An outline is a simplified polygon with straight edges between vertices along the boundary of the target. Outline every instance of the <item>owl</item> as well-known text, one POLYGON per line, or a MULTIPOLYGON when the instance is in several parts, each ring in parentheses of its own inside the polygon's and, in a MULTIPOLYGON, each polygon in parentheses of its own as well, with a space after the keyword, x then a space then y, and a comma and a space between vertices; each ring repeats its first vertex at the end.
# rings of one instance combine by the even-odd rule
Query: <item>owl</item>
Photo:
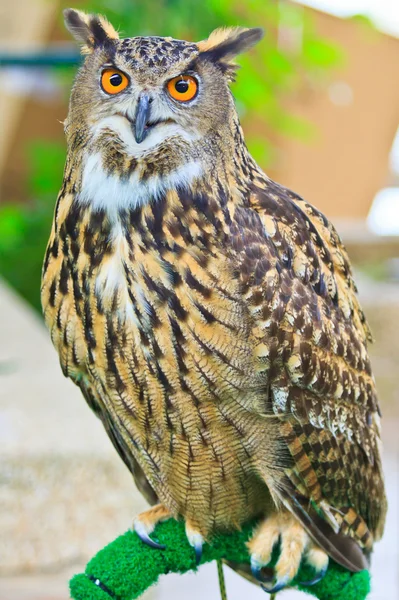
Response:
POLYGON ((262 39, 262 29, 231 28, 215 30, 206 40, 196 43, 161 37, 120 38, 107 19, 68 8, 65 12, 66 26, 82 45, 85 58, 74 83, 65 128, 68 152, 43 269, 41 296, 45 320, 65 375, 77 384, 135 479, 136 485, 152 507, 135 518, 132 526, 144 543, 160 548, 151 535, 157 523, 171 517, 184 520, 187 537, 199 561, 203 544, 216 532, 234 530, 256 517, 258 523, 248 543, 250 570, 236 564, 241 573, 261 583, 264 590, 273 594, 291 583, 303 559, 314 569, 313 585, 326 573, 329 557, 354 573, 367 567, 373 543, 382 536, 386 507, 380 456, 380 413, 367 347, 372 338, 356 295, 347 254, 336 232, 326 217, 296 194, 271 180, 258 166, 247 149, 229 85, 236 75, 235 57, 262 39), (274 546, 280 541, 279 559, 273 571, 267 568, 274 546))

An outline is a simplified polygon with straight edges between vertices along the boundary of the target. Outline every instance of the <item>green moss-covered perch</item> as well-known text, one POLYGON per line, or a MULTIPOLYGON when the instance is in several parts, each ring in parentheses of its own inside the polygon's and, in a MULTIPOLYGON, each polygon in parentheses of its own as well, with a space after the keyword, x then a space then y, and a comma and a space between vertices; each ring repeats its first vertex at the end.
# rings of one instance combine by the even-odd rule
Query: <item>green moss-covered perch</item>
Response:
MULTIPOLYGON (((172 572, 181 573, 196 569, 195 555, 186 538, 183 524, 172 520, 158 525, 152 537, 166 546, 165 550, 154 549, 144 544, 135 533, 127 532, 102 549, 87 565, 85 573, 76 575, 70 581, 71 598, 76 600, 132 600, 139 597, 147 588, 156 583, 160 575, 172 572)), ((315 596, 321 600, 364 600, 370 590, 370 576, 368 570, 353 574, 331 561, 328 572, 322 581, 312 587, 306 587, 296 584, 297 588, 315 596)), ((214 536, 211 545, 205 544, 201 564, 222 558, 235 562, 250 562, 245 544, 254 525, 248 525, 240 532, 214 536)), ((298 576, 298 581, 306 581, 312 577, 308 567, 303 566, 298 576)))

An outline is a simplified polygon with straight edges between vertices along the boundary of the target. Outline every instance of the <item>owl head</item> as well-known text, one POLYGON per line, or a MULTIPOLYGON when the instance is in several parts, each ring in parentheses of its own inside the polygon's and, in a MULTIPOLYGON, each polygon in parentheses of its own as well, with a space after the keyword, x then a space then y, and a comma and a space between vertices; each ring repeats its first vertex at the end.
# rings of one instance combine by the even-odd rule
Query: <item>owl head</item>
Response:
POLYGON ((169 156, 187 154, 193 156, 201 150, 212 153, 213 139, 231 134, 231 117, 236 114, 229 86, 237 68, 234 62, 235 56, 251 47, 262 38, 262 29, 231 28, 214 30, 207 40, 196 43, 160 37, 137 37, 121 39, 111 24, 103 16, 89 15, 74 9, 64 11, 66 26, 82 46, 85 60, 76 78, 71 97, 69 116, 66 122, 67 133, 85 132, 87 143, 96 143, 100 138, 102 147, 119 146, 119 150, 137 158, 161 151, 169 156))

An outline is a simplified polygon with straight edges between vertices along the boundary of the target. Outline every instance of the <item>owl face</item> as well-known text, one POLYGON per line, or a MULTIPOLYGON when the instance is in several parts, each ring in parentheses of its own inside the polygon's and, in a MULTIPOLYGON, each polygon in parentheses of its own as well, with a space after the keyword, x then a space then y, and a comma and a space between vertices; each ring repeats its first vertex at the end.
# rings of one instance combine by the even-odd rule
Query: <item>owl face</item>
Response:
POLYGON ((83 51, 87 57, 77 76, 71 97, 70 110, 66 125, 78 124, 88 132, 88 138, 94 141, 99 137, 109 145, 112 140, 120 142, 127 153, 134 157, 139 157, 155 149, 168 149, 171 154, 184 150, 194 155, 201 144, 210 134, 222 131, 234 106, 228 85, 234 74, 235 68, 233 61, 235 55, 256 43, 262 35, 262 30, 237 28, 224 30, 217 30, 204 42, 194 43, 162 37, 141 37, 121 39, 113 28, 103 17, 88 15, 69 8, 65 13, 66 26, 83 45, 83 51))
POLYGON ((139 156, 167 141, 172 150, 174 145, 193 145, 211 129, 217 130, 218 121, 223 118, 223 111, 214 110, 218 100, 225 107, 231 103, 226 77, 211 62, 199 60, 199 51, 197 45, 182 41, 156 37, 143 38, 139 37, 115 41, 112 45, 105 45, 89 55, 75 83, 71 101, 72 106, 82 113, 82 106, 86 108, 85 115, 80 114, 79 122, 85 121, 94 137, 105 130, 114 131, 116 136, 127 142, 133 156, 139 156))

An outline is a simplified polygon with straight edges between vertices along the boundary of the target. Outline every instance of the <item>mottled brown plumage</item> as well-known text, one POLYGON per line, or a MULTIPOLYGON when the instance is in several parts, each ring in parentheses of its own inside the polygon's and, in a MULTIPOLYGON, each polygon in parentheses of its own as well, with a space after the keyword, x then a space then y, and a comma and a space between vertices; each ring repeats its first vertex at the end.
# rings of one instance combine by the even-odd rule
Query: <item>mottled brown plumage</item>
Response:
POLYGON ((196 547, 216 530, 234 528, 258 514, 266 517, 249 545, 254 575, 267 563, 274 542, 282 533, 283 549, 276 571, 277 586, 286 584, 295 575, 302 553, 316 569, 325 567, 326 553, 353 571, 362 568, 374 542, 382 533, 385 514, 385 497, 381 471, 378 403, 367 350, 370 333, 356 296, 347 255, 333 227, 321 213, 290 191, 266 177, 248 153, 227 84, 234 77, 233 57, 260 39, 259 30, 219 30, 206 41, 196 44, 164 38, 136 38, 120 40, 105 19, 67 10, 67 25, 84 44, 87 57, 75 81, 66 128, 68 157, 43 270, 42 299, 45 317, 65 375, 72 378, 100 419, 147 500, 163 505, 136 520, 137 531, 149 535, 156 521, 171 515, 184 517, 190 542, 196 547), (165 82, 187 71, 198 79, 198 97, 182 106, 167 97, 165 82), (117 97, 107 97, 98 82, 103 66, 112 65, 130 77, 129 88, 117 97), (143 144, 134 143, 135 111, 143 93, 150 94, 151 117, 143 144), (284 552, 284 542, 292 537, 301 540, 295 560, 284 552))

